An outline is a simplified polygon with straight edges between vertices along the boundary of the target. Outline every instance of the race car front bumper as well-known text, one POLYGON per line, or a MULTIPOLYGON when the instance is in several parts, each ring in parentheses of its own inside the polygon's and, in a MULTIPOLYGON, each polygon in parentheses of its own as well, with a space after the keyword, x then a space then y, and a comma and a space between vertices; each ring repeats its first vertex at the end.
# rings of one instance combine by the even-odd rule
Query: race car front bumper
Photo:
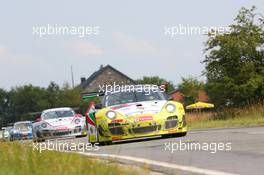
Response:
POLYGON ((11 138, 11 140, 19 140, 32 139, 33 137, 32 133, 14 133, 11 138))
POLYGON ((38 138, 45 139, 49 139, 63 137, 67 137, 82 136, 86 136, 87 134, 86 127, 84 126, 75 126, 75 127, 64 129, 41 129, 36 131, 36 134, 38 138))
POLYGON ((185 120, 185 118, 179 118, 174 115, 169 116, 160 118, 153 118, 152 120, 138 121, 133 118, 130 120, 121 119, 113 120, 109 122, 106 122, 105 120, 98 123, 98 130, 100 138, 100 141, 117 140, 121 140, 135 138, 140 137, 164 135, 168 135, 180 133, 185 133, 187 132, 187 128, 185 120))

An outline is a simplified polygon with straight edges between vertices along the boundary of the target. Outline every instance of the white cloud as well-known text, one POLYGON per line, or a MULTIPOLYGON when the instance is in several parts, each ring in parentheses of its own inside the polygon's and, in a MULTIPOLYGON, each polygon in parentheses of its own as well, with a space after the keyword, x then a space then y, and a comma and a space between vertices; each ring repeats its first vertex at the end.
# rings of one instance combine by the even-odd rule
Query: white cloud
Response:
POLYGON ((0 57, 6 55, 7 53, 7 49, 4 47, 0 46, 0 57))
POLYGON ((73 41, 75 42, 68 43, 66 44, 68 48, 72 49, 74 52, 80 55, 87 56, 101 56, 103 53, 103 49, 102 49, 98 47, 94 44, 89 42, 81 41, 73 41))
POLYGON ((16 53, 9 49, 5 47, 1 46, 0 47, 0 60, 3 65, 5 64, 9 66, 14 65, 26 65, 30 63, 33 63, 35 60, 31 54, 27 53, 16 53))
POLYGON ((113 35, 113 39, 116 44, 124 50, 132 54, 143 55, 156 55, 160 53, 160 49, 154 46, 149 42, 146 40, 138 38, 135 38, 126 34, 119 32, 114 32, 113 35))
MULTIPOLYGON (((0 63, 1 67, 0 72, 0 88, 4 88, 9 89, 16 86, 32 83, 36 85, 39 85, 44 82, 47 77, 53 77, 50 75, 52 71, 50 68, 51 66, 45 62, 40 58, 35 56, 30 53, 22 52, 17 52, 11 48, 4 47, 0 47, 0 63)), ((54 75, 58 72, 53 71, 53 76, 54 75)))

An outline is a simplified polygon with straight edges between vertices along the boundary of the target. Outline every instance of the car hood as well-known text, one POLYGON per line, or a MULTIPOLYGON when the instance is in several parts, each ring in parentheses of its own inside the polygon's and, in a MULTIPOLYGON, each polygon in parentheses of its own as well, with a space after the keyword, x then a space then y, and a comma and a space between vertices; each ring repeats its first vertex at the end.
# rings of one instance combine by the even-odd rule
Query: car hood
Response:
POLYGON ((66 117, 62 118, 52 119, 43 120, 46 122, 50 125, 55 127, 57 126, 61 126, 70 125, 75 117, 66 117))
POLYGON ((111 110, 115 111, 124 116, 138 116, 146 114, 150 114, 154 115, 160 112, 162 108, 165 104, 168 101, 164 100, 159 100, 161 101, 148 101, 132 103, 123 104, 110 107, 110 111, 111 110))

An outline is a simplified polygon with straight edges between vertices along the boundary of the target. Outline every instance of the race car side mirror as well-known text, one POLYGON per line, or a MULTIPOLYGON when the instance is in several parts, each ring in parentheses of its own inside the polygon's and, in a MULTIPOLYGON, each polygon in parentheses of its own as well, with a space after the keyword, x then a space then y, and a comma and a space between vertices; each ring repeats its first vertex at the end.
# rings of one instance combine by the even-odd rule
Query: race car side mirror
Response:
POLYGON ((167 100, 168 99, 169 100, 173 100, 173 97, 172 96, 168 96, 167 100))
POLYGON ((76 117, 82 117, 82 116, 79 112, 78 114, 77 112, 76 117))
POLYGON ((102 109, 102 104, 100 103, 95 105, 95 109, 102 109))

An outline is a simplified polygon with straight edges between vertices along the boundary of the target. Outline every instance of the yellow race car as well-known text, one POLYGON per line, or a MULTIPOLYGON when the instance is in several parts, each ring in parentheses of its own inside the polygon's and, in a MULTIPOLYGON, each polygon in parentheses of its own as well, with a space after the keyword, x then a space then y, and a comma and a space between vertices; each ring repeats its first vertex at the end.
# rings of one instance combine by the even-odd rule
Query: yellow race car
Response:
MULTIPOLYGON (((164 93, 159 90, 151 90, 147 92, 141 91, 115 91, 108 94, 104 94, 102 98, 102 103, 95 105, 91 103, 89 108, 86 113, 86 117, 88 129, 88 138, 90 143, 108 144, 115 141, 145 137, 156 136, 160 135, 165 137, 168 136, 185 136, 187 132, 187 128, 185 118, 185 112, 182 104, 168 99, 164 93)), ((92 97, 88 95, 82 97, 87 98, 92 97)), ((98 94, 94 96, 99 96, 98 94)))

